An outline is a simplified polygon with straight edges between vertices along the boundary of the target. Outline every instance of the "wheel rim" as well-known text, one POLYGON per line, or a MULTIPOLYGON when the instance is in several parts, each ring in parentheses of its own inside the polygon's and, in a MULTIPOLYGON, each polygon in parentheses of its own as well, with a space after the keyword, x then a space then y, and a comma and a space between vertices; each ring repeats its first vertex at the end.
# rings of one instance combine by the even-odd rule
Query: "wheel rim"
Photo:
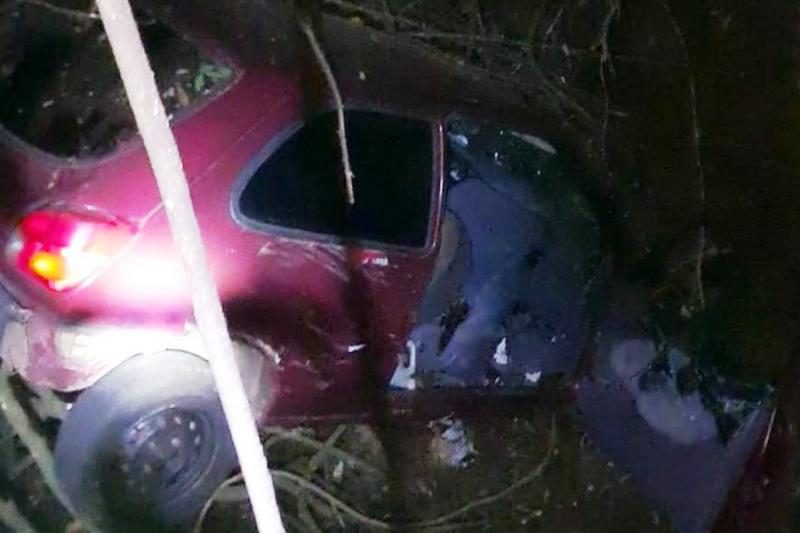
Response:
POLYGON ((126 428, 123 433, 121 445, 107 472, 110 484, 125 495, 127 500, 143 505, 162 504, 170 502, 190 490, 202 477, 212 463, 215 445, 211 422, 206 414, 202 411, 172 406, 154 413, 144 416, 126 428))

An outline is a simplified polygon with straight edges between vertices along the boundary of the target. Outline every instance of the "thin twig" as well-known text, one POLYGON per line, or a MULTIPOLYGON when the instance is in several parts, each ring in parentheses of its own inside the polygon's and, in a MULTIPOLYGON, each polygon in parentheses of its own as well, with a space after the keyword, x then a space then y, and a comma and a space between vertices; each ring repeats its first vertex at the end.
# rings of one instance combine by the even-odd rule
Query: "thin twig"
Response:
POLYGON ((17 533, 36 533, 35 529, 34 529, 25 517, 21 514, 13 500, 0 500, 0 523, 5 526, 11 531, 17 533))
POLYGON ((54 13, 71 18, 84 21, 99 21, 100 19, 99 14, 92 12, 85 12, 78 10, 57 6, 43 0, 21 0, 25 3, 36 6, 54 13))
POLYGON ((32 456, 27 455, 16 464, 14 466, 11 473, 11 479, 14 480, 24 473, 27 469, 36 464, 32 456))
MULTIPOLYGON (((473 36, 485 38, 487 35, 486 28, 483 20, 482 7, 479 0, 472 0, 472 9, 474 16, 477 33, 473 33, 473 36)), ((479 57, 483 60, 485 65, 488 67, 488 63, 482 53, 482 49, 477 45, 478 41, 473 38, 471 45, 471 50, 470 55, 474 54, 474 57, 479 57)))
MULTIPOLYGON (((372 20, 382 24, 385 18, 384 12, 373 9, 345 0, 322 0, 323 5, 333 6, 340 10, 351 12, 356 12, 363 16, 368 17, 372 20)), ((409 27, 423 27, 420 23, 412 19, 398 15, 393 15, 395 21, 409 27)), ((407 10, 409 6, 399 11, 401 13, 407 10)))
POLYGON ((461 522, 449 523, 438 525, 434 525, 416 528, 423 530, 427 533, 442 532, 455 531, 460 532, 469 529, 480 529, 485 531, 490 529, 490 523, 485 519, 468 522, 461 522))
MULTIPOLYGON (((413 524, 391 524, 383 520, 368 516, 354 508, 315 483, 294 473, 282 470, 271 470, 277 488, 285 490, 296 497, 303 498, 302 493, 298 493, 297 488, 304 489, 325 502, 335 511, 342 511, 352 519, 373 529, 386 530, 407 528, 414 529, 424 529, 428 531, 459 531, 473 524, 464 522, 450 523, 438 520, 413 524)), ((242 481, 241 474, 228 479, 209 500, 201 513, 201 519, 205 516, 211 503, 215 500, 216 495, 225 488, 242 481)), ((201 520, 200 519, 193 533, 200 533, 201 520)), ((305 504, 314 504, 314 500, 305 500, 305 504)))
POLYGON ((205 503, 195 522, 193 533, 200 533, 207 514, 210 509, 221 493, 223 492, 229 487, 243 481, 243 477, 241 473, 229 478, 217 487, 217 488, 208 499, 205 503))
POLYGON ((319 467, 319 466, 326 457, 335 447, 336 443, 346 430, 347 426, 342 424, 338 426, 323 444, 323 445, 309 461, 308 466, 311 473, 315 472, 319 467))
POLYGON ((621 0, 607 0, 608 8, 605 16, 601 25, 601 31, 597 43, 601 50, 601 62, 608 65, 610 73, 615 74, 613 64, 610 60, 611 56, 608 41, 611 25, 616 17, 618 17, 620 10, 620 4, 621 0))
POLYGON ((699 223, 694 273, 695 278, 694 293, 696 308, 703 310, 705 306, 705 301, 703 281, 703 265, 706 243, 706 209, 705 174, 702 159, 702 136, 699 122, 695 78, 693 74, 691 60, 686 39, 672 11, 669 0, 662 0, 663 6, 670 20, 674 34, 680 46, 687 66, 688 86, 692 132, 692 144, 697 172, 697 191, 699 207, 699 223))
MULTIPOLYGON (((276 487, 298 496, 297 488, 305 490, 326 503, 335 511, 340 511, 357 522, 374 529, 383 530, 391 530, 396 528, 435 531, 462 530, 467 524, 463 522, 454 522, 455 519, 475 510, 486 506, 505 498, 542 475, 554 456, 557 438, 554 418, 551 423, 551 429, 548 449, 544 458, 533 470, 500 492, 469 502, 461 507, 433 519, 403 524, 392 524, 383 520, 369 516, 350 505, 317 484, 295 473, 278 469, 270 470, 276 487)), ((200 533, 205 516, 215 501, 224 490, 233 485, 242 481, 242 476, 239 474, 228 479, 218 488, 205 504, 199 516, 194 529, 194 533, 200 533)), ((271 430, 286 438, 293 438, 298 435, 287 431, 271 430)), ((322 447, 322 443, 309 439, 322 447)), ((331 452, 337 448, 330 448, 331 452)), ((307 501, 313 504, 314 500, 307 501)))
POLYGON ((9 531, 13 531, 15 533, 36 533, 36 531, 25 516, 20 512, 13 500, 0 500, 0 523, 7 527, 9 531))
POLYGON ((306 20, 300 19, 298 23, 306 37, 322 70, 334 99, 336 110, 338 126, 337 131, 340 146, 343 171, 346 185, 347 200, 350 205, 355 203, 353 184, 354 176, 350 163, 345 125, 344 106, 337 82, 331 67, 323 51, 310 22, 306 20))
POLYGON ((39 418, 44 419, 50 418, 59 420, 63 420, 67 413, 67 404, 62 400, 51 390, 45 387, 41 387, 29 385, 29 389, 37 396, 32 401, 33 406, 39 418))
POLYGON ((777 412, 777 408, 773 408, 767 428, 761 449, 760 454, 762 456, 765 454, 768 447, 773 430, 777 412))
MULTIPOLYGON (((501 37, 485 36, 479 36, 456 32, 420 31, 399 32, 400 36, 422 39, 437 39, 453 41, 475 41, 522 49, 528 47, 563 51, 565 54, 593 58, 601 58, 603 53, 587 49, 577 48, 562 44, 557 44, 545 42, 535 42, 525 43, 501 37)), ((609 53, 609 57, 615 61, 669 68, 682 67, 687 65, 680 63, 673 63, 622 54, 613 54, 609 53)))
POLYGON ((407 4, 399 9, 399 13, 402 14, 406 12, 411 10, 416 7, 422 2, 425 0, 413 0, 407 4))
POLYGON ((390 6, 388 0, 382 0, 382 8, 385 14, 385 26, 388 31, 397 31, 395 20, 392 14, 390 6))
MULTIPOLYGON (((278 440, 291 440, 308 446, 318 451, 322 450, 326 444, 319 441, 296 432, 279 428, 267 428, 262 431, 268 435, 273 435, 274 440, 270 439, 272 444, 278 440)), ((381 469, 372 465, 364 460, 337 447, 329 447, 326 453, 332 456, 335 456, 349 464, 360 467, 362 469, 375 475, 383 475, 381 469)))
POLYGON ((563 14, 565 8, 560 7, 556 15, 551 23, 546 30, 543 35, 543 39, 547 39, 551 35, 555 29, 563 14))
POLYGON ((310 492, 316 496, 324 500, 333 507, 343 512, 358 522, 376 529, 385 530, 390 530, 394 528, 388 523, 382 520, 368 516, 354 508, 311 481, 291 472, 280 470, 272 470, 272 475, 277 487, 282 488, 289 488, 286 482, 292 483, 310 492))
MULTIPOLYGON (((71 515, 76 516, 74 510, 65 495, 61 490, 56 477, 53 457, 47 442, 37 431, 33 426, 29 417, 15 396, 8 373, 0 368, 0 409, 14 432, 27 449, 32 459, 38 468, 47 487, 60 503, 71 515)), ((98 533, 97 527, 87 521, 81 520, 82 526, 93 533, 98 533)))
POLYGON ((472 501, 461 507, 453 511, 434 519, 414 524, 412 526, 418 528, 423 528, 448 523, 454 519, 472 511, 477 508, 489 505, 499 500, 506 498, 514 492, 541 476, 544 471, 547 467, 555 454, 556 443, 557 441, 555 423, 554 418, 551 423, 551 428, 550 441, 547 452, 543 460, 532 470, 527 474, 506 488, 497 493, 472 501))
POLYGON ((599 69, 599 75, 603 99, 603 109, 601 129, 600 155, 604 163, 607 164, 607 145, 609 118, 610 100, 605 72, 607 59, 601 58, 599 69))
MULTIPOLYGON (((309 533, 322 533, 322 532, 313 515, 310 508, 309 498, 305 494, 300 494, 297 499, 298 515, 305 526, 305 530, 309 533)), ((343 523, 341 527, 344 527, 343 523)))
POLYGON ((603 161, 606 162, 607 140, 608 132, 610 101, 606 77, 606 69, 613 76, 615 72, 613 64, 611 60, 610 48, 608 42, 608 38, 612 22, 619 13, 620 6, 619 5, 620 0, 608 0, 608 8, 601 27, 601 32, 598 41, 601 52, 599 68, 599 74, 603 96, 604 108, 603 106, 602 129, 600 150, 603 161))
MULTIPOLYGON (((566 104, 570 110, 583 117, 586 121, 593 122, 594 120, 591 114, 574 99, 547 79, 537 66, 536 71, 540 80, 539 84, 522 82, 517 78, 493 74, 494 79, 512 83, 521 88, 526 88, 530 87, 540 92, 544 95, 553 97, 558 101, 558 105, 566 104)), ((339 9, 356 12, 369 18, 380 27, 384 14, 375 11, 345 0, 323 0, 323 5, 334 6, 339 9)), ((421 23, 407 18, 395 17, 398 21, 411 28, 416 28, 424 34, 425 25, 421 23)), ((470 40, 483 41, 478 37, 462 34, 460 38, 470 40)), ((486 69, 478 67, 472 67, 485 73, 486 69)), ((408 36, 410 33, 400 33, 399 36, 408 36)), ((536 67, 535 62, 531 61, 532 66, 536 67)), ((520 46, 518 42, 514 46, 520 46)), ((374 31, 382 31, 378 29, 374 31)))
POLYGON ((306 526, 301 520, 294 516, 286 514, 282 517, 287 526, 287 531, 292 531, 300 533, 306 533, 306 526))
MULTIPOLYGON (((497 493, 470 502, 455 510, 433 519, 403 525, 403 527, 411 529, 425 529, 447 527, 455 519, 479 508, 489 505, 507 497, 519 489, 541 476, 554 456, 557 440, 555 422, 554 418, 551 423, 550 441, 547 452, 544 458, 533 470, 506 488, 497 493)), ((293 474, 286 472, 280 474, 273 470, 273 475, 276 479, 282 476, 288 479, 295 480, 299 479, 298 483, 320 497, 329 501, 330 505, 336 505, 346 513, 354 517, 358 514, 358 520, 364 523, 371 523, 375 527, 382 529, 391 526, 386 522, 366 516, 348 506, 316 485, 293 474)))
POLYGON ((30 420, 14 394, 7 372, 0 370, 0 408, 14 431, 28 450, 40 471, 47 486, 67 510, 72 511, 67 499, 61 491, 56 478, 53 457, 46 440, 42 437, 32 425, 30 420))

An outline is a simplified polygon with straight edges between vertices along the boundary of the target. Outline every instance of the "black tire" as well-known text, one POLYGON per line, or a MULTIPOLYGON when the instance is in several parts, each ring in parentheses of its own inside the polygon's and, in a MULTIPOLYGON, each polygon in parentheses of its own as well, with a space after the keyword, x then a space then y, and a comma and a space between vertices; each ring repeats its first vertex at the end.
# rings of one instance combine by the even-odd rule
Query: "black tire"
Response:
POLYGON ((142 531, 186 529, 215 489, 238 466, 236 457, 207 361, 185 352, 172 351, 134 357, 122 364, 80 395, 60 428, 55 449, 55 467, 60 486, 77 513, 106 531, 142 531))

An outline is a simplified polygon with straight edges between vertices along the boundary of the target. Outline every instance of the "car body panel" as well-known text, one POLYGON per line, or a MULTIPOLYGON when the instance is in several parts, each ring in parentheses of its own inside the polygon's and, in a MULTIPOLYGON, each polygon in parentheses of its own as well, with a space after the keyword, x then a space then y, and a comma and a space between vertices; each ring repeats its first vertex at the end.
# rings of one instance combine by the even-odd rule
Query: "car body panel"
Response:
MULTIPOLYGON (((175 121, 174 130, 190 186, 207 253, 232 333, 258 340, 279 356, 275 414, 298 416, 320 408, 351 413, 367 408, 358 387, 362 358, 374 358, 380 379, 387 382, 413 322, 416 307, 434 264, 441 204, 443 153, 441 124, 432 120, 434 162, 428 238, 424 249, 328 242, 245 227, 233 217, 231 192, 260 152, 282 142, 293 125, 300 124, 310 111, 301 89, 301 77, 264 66, 239 69, 230 88, 175 121)), ((145 152, 139 140, 130 141, 106 157, 78 161, 48 156, 5 133, 8 158, 23 162, 13 180, 34 184, 28 210, 43 205, 63 205, 73 209, 95 209, 132 222, 138 233, 108 267, 84 286, 57 295, 25 278, 4 263, 0 273, 22 307, 35 311, 23 326, 27 336, 15 362, 27 379, 39 385, 67 391, 84 389, 126 358, 147 349, 139 343, 131 343, 128 352, 103 355, 83 350, 84 357, 70 358, 56 339, 84 324, 115 330, 130 328, 140 331, 150 328, 156 337, 168 330, 164 348, 180 349, 184 326, 192 322, 189 288, 172 243, 172 238, 145 152)), ((13 216, 1 228, 7 240, 13 216)), ((374 108, 372 101, 359 103, 374 108)))

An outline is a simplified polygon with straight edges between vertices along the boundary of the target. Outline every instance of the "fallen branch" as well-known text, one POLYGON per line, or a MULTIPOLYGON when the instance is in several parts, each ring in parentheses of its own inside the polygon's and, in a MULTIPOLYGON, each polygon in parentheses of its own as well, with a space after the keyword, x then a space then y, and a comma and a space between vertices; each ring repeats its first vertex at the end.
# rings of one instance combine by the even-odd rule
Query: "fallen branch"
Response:
POLYGON ((562 17, 564 10, 562 6, 558 11, 553 20, 544 33, 542 38, 547 39, 552 34, 562 17))
POLYGON ((541 476, 556 453, 556 445, 557 439, 554 419, 551 425, 550 443, 545 457, 534 469, 502 491, 470 502, 455 510, 444 514, 434 519, 404 524, 393 525, 381 520, 370 517, 353 508, 312 482, 290 472, 280 471, 273 471, 273 476, 280 487, 279 479, 288 480, 308 490, 334 507, 341 510, 363 524, 384 530, 397 527, 406 529, 445 530, 453 527, 457 529, 464 525, 460 523, 450 523, 455 519, 479 508, 489 505, 507 497, 524 486, 541 476))
POLYGON ((272 470, 272 475, 277 487, 286 489, 290 488, 286 482, 292 483, 301 488, 305 489, 314 495, 324 500, 332 507, 343 512, 351 518, 360 523, 375 529, 386 530, 391 530, 395 528, 389 523, 379 519, 371 517, 359 511, 316 484, 294 473, 282 470, 272 470))
MULTIPOLYGON (((291 472, 280 470, 272 470, 271 473, 276 487, 297 496, 296 488, 302 488, 328 503, 333 508, 343 512, 351 518, 365 525, 382 530, 389 530, 394 529, 390 524, 382 520, 370 517, 354 508, 313 482, 291 472)), ((242 481, 242 475, 238 474, 225 481, 214 493, 205 504, 194 527, 194 533, 200 533, 206 515, 216 499, 225 489, 242 481)))
POLYGON ((67 499, 61 491, 56 478, 53 457, 46 440, 42 437, 32 425, 29 417, 17 399, 12 389, 9 377, 6 371, 0 370, 0 408, 13 430, 27 449, 41 473, 45 483, 52 493, 68 511, 73 512, 67 499))
POLYGON ((664 8, 670 20, 673 32, 679 44, 687 66, 689 100, 691 117, 692 135, 692 144, 697 172, 697 191, 699 207, 699 226, 698 230, 694 272, 695 282, 693 290, 695 303, 695 307, 701 310, 705 309, 705 301, 703 281, 703 263, 706 245, 706 212, 705 175, 702 160, 702 145, 701 130, 698 117, 696 87, 688 47, 685 37, 672 11, 669 0, 662 0, 664 8))
POLYGON ((524 486, 541 476, 555 455, 557 438, 556 437, 555 421, 553 420, 551 424, 551 429, 550 442, 547 453, 542 461, 532 470, 527 474, 506 488, 497 493, 472 501, 457 509, 432 520, 411 524, 411 527, 421 529, 428 528, 445 524, 478 508, 486 506, 505 498, 524 486))
MULTIPOLYGON (((200 533, 207 514, 210 509, 218 498, 226 489, 243 481, 242 473, 231 477, 221 483, 205 503, 195 522, 193 529, 193 533, 200 533)), ((247 497, 245 491, 245 499, 247 497)))
POLYGON ((96 13, 92 12, 85 12, 78 10, 57 6, 43 0, 20 0, 23 2, 38 7, 56 14, 83 21, 96 21, 100 20, 100 16, 96 13))
MULTIPOLYGON (((304 530, 308 533, 323 533, 311 511, 309 498, 301 493, 297 498, 298 515, 301 521, 304 525, 304 530)), ((339 524, 343 527, 345 525, 339 524)))
MULTIPOLYGON (((325 444, 315 439, 303 435, 294 431, 277 428, 266 428, 263 433, 274 436, 268 442, 270 445, 279 440, 291 440, 309 446, 320 452, 324 448, 325 444)), ((382 470, 356 456, 336 447, 329 447, 325 453, 334 456, 375 475, 383 475, 382 470)))
POLYGON ((606 77, 606 68, 612 76, 616 74, 611 57, 610 48, 608 42, 608 38, 612 22, 618 16, 620 8, 619 2, 622 0, 608 0, 608 9, 601 26, 601 31, 598 41, 601 53, 600 59, 599 72, 604 105, 602 123, 601 148, 601 156, 606 163, 607 140, 608 132, 610 101, 606 77))
POLYGON ((332 450, 336 448, 335 445, 337 441, 344 433, 347 427, 344 425, 339 425, 323 444, 322 446, 309 461, 308 468, 312 474, 318 469, 320 464, 324 461, 327 455, 332 454, 332 450))
POLYGON ((479 508, 492 504, 509 496, 522 487, 540 477, 555 455, 557 438, 554 419, 551 424, 550 442, 545 457, 534 469, 502 491, 470 502, 457 509, 430 520, 410 523, 393 525, 381 520, 370 517, 358 511, 312 482, 290 472, 280 471, 272 471, 277 485, 281 486, 278 480, 283 479, 293 482, 309 491, 363 524, 372 526, 377 529, 391 529, 395 527, 408 529, 445 530, 453 527, 457 529, 464 525, 460 523, 450 523, 455 519, 479 508))
MULTIPOLYGON (((527 484, 540 477, 557 453, 556 447, 557 437, 554 418, 551 422, 551 428, 548 448, 544 459, 531 471, 506 488, 492 495, 471 501, 460 507, 435 518, 416 522, 404 523, 392 523, 365 514, 333 494, 313 481, 293 472, 278 469, 270 470, 277 489, 281 489, 296 497, 301 497, 299 490, 313 495, 316 499, 307 500, 306 504, 319 505, 319 501, 325 502, 335 512, 340 512, 362 525, 379 530, 408 529, 415 530, 438 531, 462 530, 468 523, 453 520, 477 509, 488 506, 509 496, 527 484)), ((292 431, 279 428, 268 428, 267 433, 274 434, 272 438, 292 440, 306 444, 318 450, 316 457, 323 453, 338 456, 348 461, 357 461, 370 468, 368 464, 333 445, 347 426, 339 426, 325 443, 319 441, 292 431)), ((204 506, 194 528, 194 533, 200 533, 203 522, 209 510, 225 491, 243 480, 240 474, 230 478, 220 485, 204 506)))
POLYGON ((388 0, 382 0, 382 8, 385 15, 385 19, 386 29, 390 31, 396 31, 396 26, 394 17, 392 16, 391 7, 388 0))
POLYGON ((29 389, 37 396, 31 400, 33 407, 38 417, 42 420, 50 418, 50 419, 63 420, 67 413, 67 404, 55 395, 53 391, 44 387, 29 385, 29 389))
MULTIPOLYGON (((485 36, 476 36, 468 34, 455 32, 421 31, 407 31, 396 33, 400 36, 421 39, 437 39, 457 42, 462 41, 473 41, 523 50, 530 47, 545 50, 558 50, 569 56, 575 56, 602 59, 602 52, 590 49, 576 48, 565 43, 559 44, 549 43, 544 41, 524 43, 503 37, 485 36)), ((651 60, 646 58, 622 54, 614 54, 609 51, 608 58, 619 62, 646 65, 667 68, 685 67, 685 63, 676 63, 658 60, 651 60)))
POLYGON ((8 528, 8 530, 18 533, 36 533, 35 529, 30 524, 24 516, 19 511, 13 500, 0 500, 0 523, 8 528))
MULTIPOLYGON (((549 98, 553 100, 555 106, 559 108, 563 105, 589 123, 594 123, 594 117, 573 98, 548 79, 532 58, 527 65, 534 70, 538 83, 520 81, 516 75, 509 76, 492 72, 491 77, 499 81, 515 85, 521 89, 529 89, 537 92, 544 98, 549 98)), ((498 40, 491 37, 484 38, 470 34, 456 34, 444 32, 438 32, 430 33, 426 31, 426 25, 420 22, 400 16, 395 16, 396 21, 404 26, 418 30, 414 32, 400 32, 391 34, 406 37, 421 37, 432 36, 440 38, 461 39, 471 42, 489 42, 498 40)), ((344 0, 323 0, 323 6, 332 6, 339 10, 356 13, 372 22, 372 30, 388 33, 381 29, 384 14, 363 6, 344 0)), ((485 75, 487 68, 473 66, 469 68, 476 69, 485 75)), ((511 41, 501 40, 518 47, 523 45, 511 41)))
POLYGON ((353 182, 354 176, 350 163, 345 125, 344 108, 343 102, 334 73, 320 45, 310 22, 301 18, 298 23, 306 37, 322 70, 334 99, 338 123, 337 134, 339 140, 348 204, 355 204, 353 182))
MULTIPOLYGON (((298 489, 302 489, 326 503, 335 511, 339 511, 353 520, 372 529, 388 531, 392 529, 438 531, 461 530, 468 525, 464 522, 454 522, 455 519, 475 510, 490 505, 508 497, 516 491, 540 477, 556 454, 556 445, 557 439, 554 419, 551 424, 551 429, 548 450, 543 460, 530 472, 500 492, 472 501, 454 510, 432 519, 408 523, 391 523, 365 514, 312 481, 292 472, 277 469, 270 471, 276 487, 298 497, 298 489)), ((219 487, 205 504, 195 525, 194 533, 200 533, 205 516, 213 504, 226 489, 242 481, 240 474, 230 478, 219 487)), ((294 438, 300 435, 290 431, 271 429, 274 434, 286 438, 294 438)), ((325 445, 317 440, 302 437, 323 449, 325 445)), ((333 454, 337 447, 327 448, 327 453, 333 454)), ((315 504, 315 500, 307 500, 311 504, 315 504)))

